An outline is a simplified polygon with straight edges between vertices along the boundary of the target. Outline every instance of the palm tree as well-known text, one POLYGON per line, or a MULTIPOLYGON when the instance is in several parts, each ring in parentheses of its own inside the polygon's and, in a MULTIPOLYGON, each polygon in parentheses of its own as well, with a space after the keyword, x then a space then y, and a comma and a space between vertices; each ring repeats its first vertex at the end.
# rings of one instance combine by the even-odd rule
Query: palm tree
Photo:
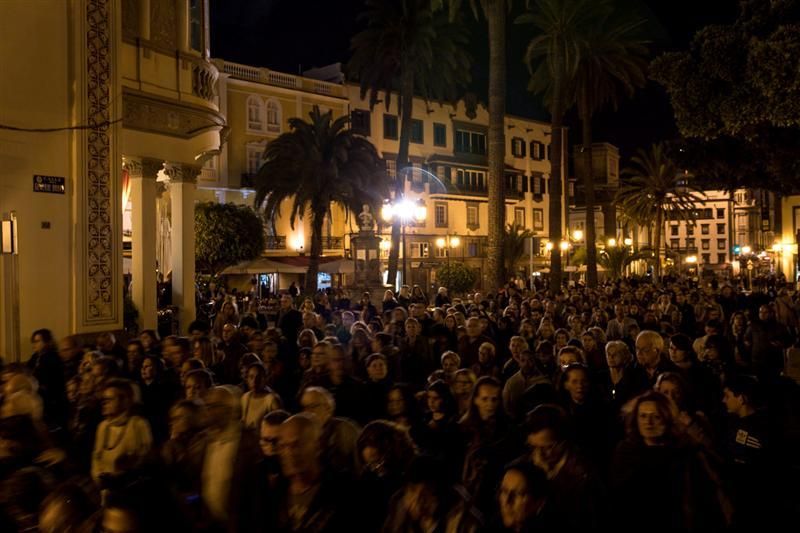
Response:
POLYGON ((595 219, 594 215, 595 201, 594 176, 592 166, 592 118, 595 112, 608 104, 616 110, 620 91, 631 97, 637 88, 645 86, 646 56, 648 52, 646 44, 639 35, 645 21, 622 10, 611 0, 596 0, 598 11, 605 9, 606 13, 586 29, 586 34, 580 38, 585 48, 581 53, 574 83, 575 99, 582 126, 583 174, 586 213, 587 283, 589 287, 597 287, 597 256, 595 219))
POLYGON ((281 135, 267 145, 263 155, 264 161, 254 179, 256 208, 263 206, 266 216, 273 220, 279 216, 282 203, 291 199, 290 224, 293 229, 297 218, 309 215, 311 222, 311 247, 305 288, 306 294, 315 294, 317 287, 317 277, 322 249, 323 223, 332 203, 352 212, 359 212, 364 204, 371 206, 375 214, 388 191, 385 165, 372 144, 365 138, 355 134, 347 128, 349 117, 332 118, 332 111, 322 113, 317 105, 309 112, 310 122, 295 117, 289 120, 290 131, 281 135))
MULTIPOLYGON (((488 24, 489 64, 488 106, 489 119, 488 144, 488 226, 487 267, 484 271, 484 286, 490 288, 502 286, 505 282, 503 271, 504 260, 503 236, 506 218, 505 209, 505 136, 506 68, 506 34, 507 14, 512 4, 512 0, 469 0, 470 8, 477 19, 480 10, 488 24)), ((435 6, 440 7, 447 3, 452 17, 459 13, 465 0, 431 0, 435 6)))
POLYGON ((505 226, 504 237, 504 249, 505 267, 504 280, 509 274, 514 272, 515 265, 521 260, 525 252, 525 244, 533 235, 532 231, 516 224, 509 224, 505 226))
MULTIPOLYGON (((367 27, 352 38, 351 47, 353 54, 347 68, 350 75, 358 80, 362 99, 369 94, 370 107, 374 108, 382 93, 387 110, 391 104, 392 92, 398 92, 397 103, 400 119, 399 147, 396 162, 395 198, 399 199, 404 193, 406 169, 409 165, 409 147, 414 94, 429 100, 456 102, 461 95, 460 91, 470 81, 470 59, 466 52, 468 38, 464 27, 457 22, 449 20, 446 14, 433 10, 431 0, 368 0, 361 18, 366 20, 367 27)), ((396 280, 400 240, 400 222, 396 221, 392 228, 392 245, 389 258, 388 280, 396 280)))
POLYGON ((551 114, 551 156, 549 216, 549 229, 550 239, 554 244, 551 252, 550 289, 555 292, 560 291, 562 274, 561 261, 561 250, 557 244, 562 238, 562 175, 563 125, 564 115, 574 102, 574 93, 571 89, 586 46, 584 40, 587 26, 595 21, 601 12, 595 0, 536 0, 531 3, 530 10, 516 19, 517 24, 532 24, 535 34, 528 46, 524 58, 531 74, 528 90, 543 96, 551 114))
POLYGON ((649 226, 653 234, 653 248, 656 254, 655 269, 655 280, 660 279, 661 267, 661 241, 664 222, 665 218, 674 219, 693 220, 695 204, 703 200, 702 193, 688 183, 689 176, 679 170, 675 164, 666 154, 663 144, 654 144, 649 151, 640 149, 631 161, 633 165, 622 172, 626 176, 616 195, 616 202, 621 208, 625 217, 643 226, 649 226))

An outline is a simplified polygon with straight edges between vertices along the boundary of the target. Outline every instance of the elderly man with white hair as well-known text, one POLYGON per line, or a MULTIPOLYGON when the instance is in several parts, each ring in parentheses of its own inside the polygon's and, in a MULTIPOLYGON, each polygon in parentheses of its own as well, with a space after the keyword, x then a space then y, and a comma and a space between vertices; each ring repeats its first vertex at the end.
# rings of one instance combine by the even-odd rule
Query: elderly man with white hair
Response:
POLYGON ((666 358, 664 354, 665 348, 665 343, 663 338, 660 333, 650 330, 643 330, 636 338, 635 344, 636 352, 636 358, 638 365, 646 374, 651 389, 654 386, 659 375, 668 371, 677 371, 677 367, 666 358))

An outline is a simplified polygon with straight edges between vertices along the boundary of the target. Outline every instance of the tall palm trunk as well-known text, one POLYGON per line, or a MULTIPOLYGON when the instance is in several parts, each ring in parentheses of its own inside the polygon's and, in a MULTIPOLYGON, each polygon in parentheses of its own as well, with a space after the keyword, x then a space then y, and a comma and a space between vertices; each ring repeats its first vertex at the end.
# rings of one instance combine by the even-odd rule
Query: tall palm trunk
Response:
MULTIPOLYGON (((399 144, 396 162, 395 201, 399 201, 403 197, 405 188, 405 175, 403 171, 409 164, 409 147, 413 106, 414 84, 414 77, 413 70, 409 67, 405 67, 402 74, 400 93, 400 102, 401 108, 399 144)), ((395 218, 392 225, 391 244, 388 266, 387 283, 394 285, 397 277, 399 255, 401 242, 401 222, 400 218, 395 218)), ((409 280, 403 279, 403 284, 407 284, 409 280)), ((403 250, 404 257, 407 251, 403 250)))
POLYGON ((597 263, 596 232, 594 211, 595 207, 595 197, 592 152, 592 133, 591 114, 589 110, 589 101, 588 88, 584 88, 582 96, 582 133, 584 180, 584 186, 586 213, 585 229, 587 268, 587 283, 590 288, 595 288, 598 282, 597 263))
POLYGON ((557 47, 554 60, 556 70, 554 74, 553 87, 551 139, 550 189, 549 212, 549 236, 552 244, 550 274, 550 290, 555 293, 561 290, 562 274, 560 242, 562 238, 562 158, 564 103, 564 88, 563 69, 564 53, 561 48, 557 47))
POLYGON ((663 226, 663 210, 661 206, 658 206, 656 216, 656 223, 654 229, 654 242, 655 254, 654 277, 654 282, 659 282, 661 274, 661 245, 663 226))
POLYGON ((485 288, 494 291, 506 282, 503 239, 506 218, 505 209, 505 138, 504 129, 506 86, 506 0, 487 0, 484 7, 488 24, 489 40, 489 59, 490 63, 488 96, 489 104, 488 157, 488 243, 487 264, 483 274, 485 288))
POLYGON ((314 210, 312 213, 311 244, 308 269, 306 274, 305 285, 305 294, 311 296, 315 294, 317 290, 317 282, 320 258, 323 250, 322 238, 324 219, 328 208, 327 206, 319 210, 314 210))

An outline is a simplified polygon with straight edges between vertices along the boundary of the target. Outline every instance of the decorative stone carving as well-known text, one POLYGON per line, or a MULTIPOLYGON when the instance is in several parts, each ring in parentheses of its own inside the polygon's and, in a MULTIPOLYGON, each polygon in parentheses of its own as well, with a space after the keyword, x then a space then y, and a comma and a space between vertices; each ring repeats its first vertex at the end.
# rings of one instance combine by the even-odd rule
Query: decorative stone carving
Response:
POLYGON ((128 173, 131 178, 145 178, 156 179, 159 171, 163 169, 163 163, 161 160, 152 158, 142 158, 129 156, 125 156, 123 159, 123 167, 128 173))
POLYGON ((170 49, 177 49, 177 30, 178 26, 177 21, 176 4, 175 0, 150 0, 150 29, 151 33, 150 38, 151 42, 159 46, 170 49))
POLYGON ((86 281, 86 321, 91 324, 100 324, 115 320, 117 316, 115 288, 118 284, 119 273, 115 271, 115 240, 120 237, 114 234, 115 207, 120 201, 113 201, 113 192, 117 190, 111 179, 116 175, 112 168, 111 125, 111 98, 113 86, 112 53, 111 0, 87 0, 86 9, 86 69, 87 91, 86 96, 87 112, 90 128, 86 134, 87 149, 85 174, 87 181, 85 221, 86 235, 85 263, 86 281))
POLYGON ((217 87, 218 71, 214 65, 205 60, 195 61, 193 67, 193 94, 207 100, 211 101, 217 96, 217 87))
POLYGON ((164 172, 169 178, 171 182, 182 182, 195 183, 201 171, 201 167, 197 165, 193 165, 168 162, 164 164, 164 172))
POLYGON ((174 101, 166 101, 150 96, 128 90, 123 90, 123 124, 125 128, 167 135, 187 139, 207 130, 224 126, 225 122, 222 116, 210 110, 178 103, 174 101))
POLYGON ((140 0, 122 0, 122 18, 123 38, 126 39, 133 40, 139 36, 140 5, 140 0))

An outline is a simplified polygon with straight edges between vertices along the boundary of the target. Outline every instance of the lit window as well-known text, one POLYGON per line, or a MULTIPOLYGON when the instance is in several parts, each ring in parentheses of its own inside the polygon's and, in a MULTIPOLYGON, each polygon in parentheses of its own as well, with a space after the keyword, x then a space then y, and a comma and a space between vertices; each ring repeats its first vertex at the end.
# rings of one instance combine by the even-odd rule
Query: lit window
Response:
POLYGON ((247 100, 247 118, 248 116, 247 124, 248 130, 260 133, 264 131, 264 104, 260 97, 256 96, 250 96, 247 100))
POLYGON ((267 104, 267 130, 272 133, 279 133, 281 129, 280 121, 281 119, 281 113, 280 104, 274 100, 270 100, 267 104))

